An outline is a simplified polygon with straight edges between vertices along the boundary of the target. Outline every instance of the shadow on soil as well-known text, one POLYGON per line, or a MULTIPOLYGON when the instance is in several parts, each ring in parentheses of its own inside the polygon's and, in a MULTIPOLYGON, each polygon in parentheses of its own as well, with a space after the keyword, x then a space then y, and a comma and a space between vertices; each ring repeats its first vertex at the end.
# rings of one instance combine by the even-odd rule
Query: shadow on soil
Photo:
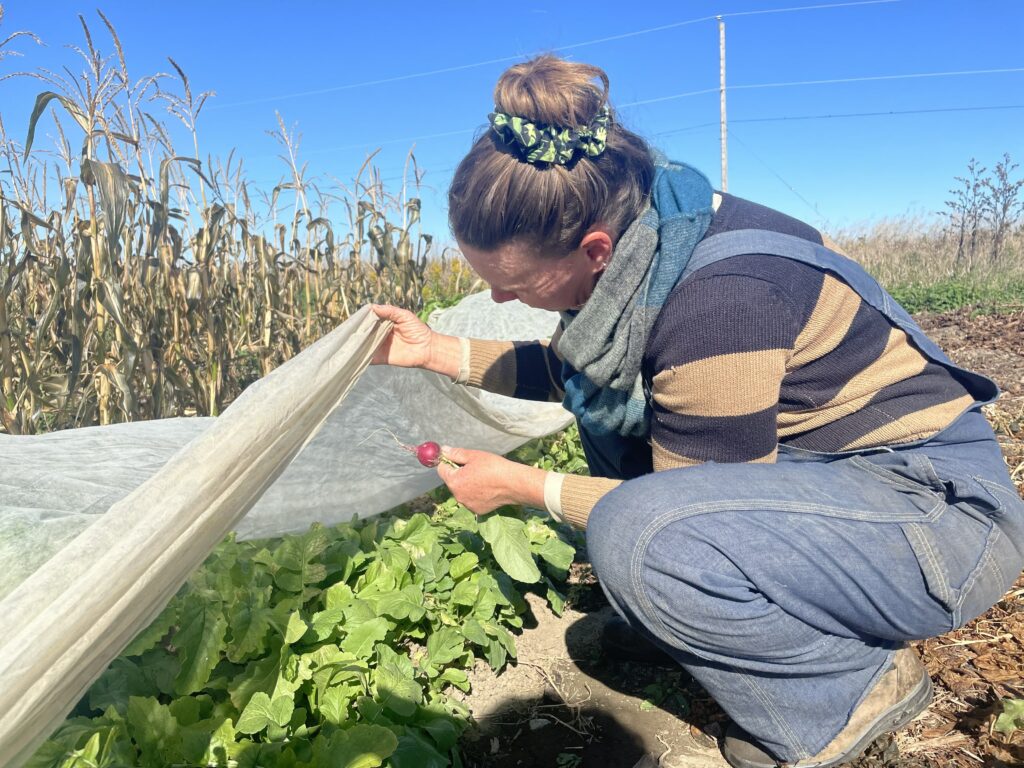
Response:
POLYGON ((462 753, 466 767, 554 766, 560 768, 617 767, 632 768, 647 756, 647 765, 669 767, 680 765, 708 768, 725 766, 712 735, 720 732, 721 713, 705 693, 681 669, 626 662, 608 662, 601 657, 598 640, 602 626, 613 614, 603 599, 576 606, 588 612, 560 619, 529 613, 516 669, 497 677, 492 683, 501 693, 478 718, 478 728, 462 740, 462 753), (531 692, 512 677, 528 670, 539 685, 531 692), (551 642, 538 646, 527 635, 547 634, 549 642, 555 632, 560 646, 556 649, 551 642))
POLYGON ((510 768, 514 766, 556 766, 560 768, 572 768, 590 766, 620 766, 632 768, 646 753, 642 739, 613 715, 594 705, 570 708, 546 696, 540 700, 523 698, 506 701, 507 709, 502 716, 483 722, 476 738, 463 743, 463 762, 469 768, 510 768))
MULTIPOLYGON (((522 635, 516 639, 519 652, 517 663, 495 678, 492 673, 473 684, 485 693, 469 697, 477 726, 465 735, 460 745, 466 768, 507 768, 525 766, 572 768, 728 768, 717 745, 728 718, 703 689, 680 667, 609 661, 601 655, 599 639, 603 625, 614 613, 596 588, 588 594, 574 595, 574 609, 556 618, 538 596, 528 596, 530 607, 522 635)), ((926 756, 902 756, 892 735, 881 738, 847 768, 936 768, 941 764, 926 756)), ((960 725, 968 730, 977 732, 979 712, 960 725)), ((1013 760, 1024 757, 1013 752, 1013 760)))

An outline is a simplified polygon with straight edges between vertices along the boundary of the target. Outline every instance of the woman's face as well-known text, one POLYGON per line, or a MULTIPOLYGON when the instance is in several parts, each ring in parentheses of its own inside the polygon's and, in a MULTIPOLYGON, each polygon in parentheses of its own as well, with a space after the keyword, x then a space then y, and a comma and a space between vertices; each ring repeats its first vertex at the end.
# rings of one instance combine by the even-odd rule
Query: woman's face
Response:
POLYGON ((598 231, 585 236, 580 247, 563 258, 545 258, 518 244, 508 244, 491 251, 483 251, 459 244, 463 255, 479 276, 491 286, 492 298, 497 303, 518 300, 530 307, 554 311, 560 311, 580 308, 590 296, 611 255, 611 241, 605 233, 598 231))

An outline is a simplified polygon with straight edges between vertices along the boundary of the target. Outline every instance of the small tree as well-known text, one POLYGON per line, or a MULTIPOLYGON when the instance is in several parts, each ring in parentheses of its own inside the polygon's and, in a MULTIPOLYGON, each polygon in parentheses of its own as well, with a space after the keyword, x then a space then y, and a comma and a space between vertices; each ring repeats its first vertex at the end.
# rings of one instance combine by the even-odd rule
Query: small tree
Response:
POLYGON ((1024 201, 1021 197, 1021 190, 1024 185, 1024 179, 1012 179, 1011 175, 1020 166, 1012 162, 1008 153, 1004 153, 1002 160, 995 165, 993 175, 983 180, 984 192, 982 202, 982 212, 992 234, 990 257, 992 263, 998 262, 1007 235, 1024 211, 1024 201))
POLYGON ((965 267, 968 271, 973 265, 983 213, 984 182, 982 178, 987 169, 979 165, 975 158, 971 158, 967 166, 967 175, 954 177, 960 185, 948 191, 953 197, 944 203, 948 210, 943 214, 949 219, 951 231, 957 239, 957 246, 955 264, 957 268, 965 267))

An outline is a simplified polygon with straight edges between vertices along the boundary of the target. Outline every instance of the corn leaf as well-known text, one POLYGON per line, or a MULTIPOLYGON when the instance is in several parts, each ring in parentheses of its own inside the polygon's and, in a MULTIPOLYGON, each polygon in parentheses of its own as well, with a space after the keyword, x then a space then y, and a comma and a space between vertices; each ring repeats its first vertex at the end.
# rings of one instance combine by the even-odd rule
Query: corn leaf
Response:
POLYGON ((28 129, 23 156, 27 159, 32 148, 37 122, 49 103, 55 99, 60 103, 84 131, 89 132, 88 120, 76 104, 64 96, 50 91, 46 91, 37 95, 33 109, 30 116, 28 129))

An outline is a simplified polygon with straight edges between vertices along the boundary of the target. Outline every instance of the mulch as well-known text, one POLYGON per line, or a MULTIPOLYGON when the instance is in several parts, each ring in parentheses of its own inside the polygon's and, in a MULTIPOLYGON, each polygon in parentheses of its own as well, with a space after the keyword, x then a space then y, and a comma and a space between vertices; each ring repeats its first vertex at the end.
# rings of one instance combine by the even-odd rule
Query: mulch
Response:
MULTIPOLYGON (((882 741, 854 765, 864 768, 915 768, 919 766, 948 766, 952 768, 1024 765, 1024 730, 1007 735, 992 730, 1005 698, 1024 698, 1024 575, 1002 600, 985 614, 954 632, 916 644, 934 683, 935 697, 927 713, 894 738, 882 741)), ((985 411, 996 432, 1015 483, 1024 499, 1024 308, 997 315, 975 315, 969 310, 918 316, 919 323, 957 363, 993 377, 1004 391, 1003 397, 985 411)))

